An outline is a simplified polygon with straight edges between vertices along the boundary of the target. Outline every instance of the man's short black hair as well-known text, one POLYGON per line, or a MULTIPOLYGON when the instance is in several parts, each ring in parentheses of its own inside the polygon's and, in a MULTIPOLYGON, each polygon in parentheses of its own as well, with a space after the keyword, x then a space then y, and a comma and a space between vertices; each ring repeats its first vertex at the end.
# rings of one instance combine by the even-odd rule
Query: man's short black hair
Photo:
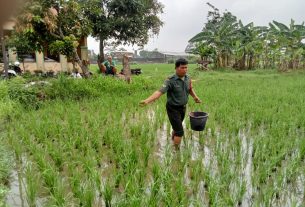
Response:
POLYGON ((188 61, 187 60, 183 58, 180 58, 176 60, 175 65, 176 68, 180 66, 181 65, 187 65, 188 63, 188 61))

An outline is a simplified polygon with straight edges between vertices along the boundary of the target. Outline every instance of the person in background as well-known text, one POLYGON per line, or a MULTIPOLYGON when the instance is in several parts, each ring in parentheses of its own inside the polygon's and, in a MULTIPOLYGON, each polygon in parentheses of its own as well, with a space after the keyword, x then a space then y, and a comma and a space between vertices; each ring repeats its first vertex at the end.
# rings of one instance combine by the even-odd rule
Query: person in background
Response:
POLYGON ((114 75, 112 76, 116 75, 117 70, 116 69, 116 65, 114 61, 112 60, 112 56, 109 55, 107 58, 107 60, 102 63, 101 66, 101 72, 107 75, 114 75))
POLYGON ((144 106, 156 100, 165 93, 167 93, 167 99, 166 108, 168 117, 170 122, 173 129, 172 138, 175 148, 178 149, 180 145, 184 132, 182 123, 184 119, 186 111, 186 105, 188 102, 188 96, 191 95, 196 103, 201 103, 201 101, 198 97, 193 89, 192 84, 191 78, 187 75, 188 65, 188 60, 181 58, 175 61, 175 74, 171 76, 165 81, 163 85, 160 89, 156 91, 150 96, 147 99, 140 101, 140 106, 144 106))

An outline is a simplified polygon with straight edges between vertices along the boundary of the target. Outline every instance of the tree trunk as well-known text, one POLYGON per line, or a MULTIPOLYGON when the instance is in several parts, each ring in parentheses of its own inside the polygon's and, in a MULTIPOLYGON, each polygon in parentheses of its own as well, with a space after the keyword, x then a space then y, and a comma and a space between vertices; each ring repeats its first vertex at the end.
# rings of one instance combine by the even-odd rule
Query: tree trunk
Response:
POLYGON ((129 64, 129 59, 127 55, 124 55, 123 58, 123 73, 125 77, 125 79, 129 84, 131 81, 131 72, 129 64))
POLYGON ((78 52, 77 54, 77 50, 78 49, 74 48, 74 57, 76 60, 82 71, 84 76, 87 77, 89 76, 89 72, 87 66, 83 64, 79 57, 78 52))
POLYGON ((8 78, 8 66, 7 55, 5 47, 4 35, 2 26, 0 24, 0 40, 1 40, 0 42, 2 46, 3 61, 4 65, 5 77, 8 78))
POLYGON ((26 72, 25 67, 25 61, 23 57, 22 59, 23 71, 24 72, 26 72))
POLYGON ((251 69, 249 70, 253 69, 253 67, 254 63, 253 65, 254 59, 252 54, 249 55, 249 60, 248 69, 251 69))
POLYGON ((245 70, 246 62, 246 57, 245 53, 244 53, 241 60, 240 61, 240 68, 241 70, 245 70))
POLYGON ((293 59, 290 59, 288 62, 288 67, 289 69, 293 69, 293 59))
POLYGON ((100 61, 103 62, 104 62, 105 59, 103 58, 105 57, 104 50, 104 39, 101 35, 99 39, 100 39, 99 47, 100 53, 100 61))
POLYGON ((105 58, 103 57, 105 57, 104 52, 104 40, 102 36, 100 36, 100 41, 99 46, 100 54, 99 54, 97 62, 100 72, 104 72, 102 70, 102 63, 103 63, 105 58))

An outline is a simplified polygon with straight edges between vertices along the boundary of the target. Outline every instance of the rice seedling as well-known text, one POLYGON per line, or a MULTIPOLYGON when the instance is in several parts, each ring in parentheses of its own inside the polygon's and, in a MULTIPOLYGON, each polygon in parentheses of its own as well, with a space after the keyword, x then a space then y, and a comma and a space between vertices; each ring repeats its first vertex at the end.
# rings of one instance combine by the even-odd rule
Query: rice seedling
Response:
POLYGON ((30 207, 35 207, 36 205, 36 201, 38 194, 40 186, 40 176, 35 170, 32 164, 33 163, 27 163, 25 171, 25 179, 26 183, 25 187, 27 202, 30 207))
MULTIPOLYGON (((247 205, 246 199, 252 199, 252 206, 295 206, 297 193, 293 186, 304 173, 303 163, 304 159, 304 96, 302 89, 305 85, 304 77, 296 74, 285 75, 265 72, 246 72, 210 71, 202 73, 190 70, 196 77, 194 84, 197 93, 204 101, 203 105, 197 108, 209 112, 209 119, 205 130, 199 133, 191 131, 188 117, 185 118, 185 136, 179 152, 174 152, 170 138, 172 131, 165 110, 165 97, 146 108, 138 108, 138 102, 162 84, 163 80, 170 71, 167 65, 151 67, 143 66, 151 76, 151 80, 144 76, 136 77, 131 85, 108 77, 98 77, 87 80, 74 81, 61 78, 53 82, 54 86, 53 91, 48 91, 53 100, 47 100, 37 111, 26 110, 11 116, 10 121, 1 132, 1 137, 7 138, 5 144, 15 152, 17 160, 27 159, 31 165, 25 168, 24 178, 28 183, 27 193, 28 203, 35 204, 39 198, 39 190, 44 187, 48 195, 46 204, 60 206, 100 206, 102 201, 107 206, 228 206, 247 205), (155 67, 160 71, 164 66, 163 76, 154 74, 155 67), (38 180, 28 178, 34 173, 38 180), (293 197, 284 204, 282 200, 289 197, 293 197)), ((187 111, 195 110, 196 105, 190 100, 187 111)))
POLYGON ((104 198, 105 204, 106 207, 111 207, 112 205, 113 191, 112 184, 111 186, 110 181, 106 180, 104 183, 103 187, 104 191, 103 189, 103 194, 102 194, 104 198))

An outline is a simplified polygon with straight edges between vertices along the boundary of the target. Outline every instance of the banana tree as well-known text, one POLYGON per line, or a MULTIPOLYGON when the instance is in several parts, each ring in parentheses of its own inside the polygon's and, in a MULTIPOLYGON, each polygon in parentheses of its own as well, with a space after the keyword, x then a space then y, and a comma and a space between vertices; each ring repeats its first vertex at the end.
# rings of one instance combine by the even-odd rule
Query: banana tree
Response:
POLYGON ((213 8, 213 11, 210 11, 208 15, 208 21, 202 31, 190 39, 189 42, 193 43, 204 42, 209 46, 214 48, 216 54, 214 62, 217 67, 226 67, 230 65, 230 61, 232 53, 232 48, 236 33, 238 27, 237 18, 229 12, 224 12, 222 16, 217 9, 209 4, 207 4, 213 8))
POLYGON ((283 67, 284 66, 290 69, 297 68, 299 67, 300 59, 301 57, 302 59, 302 50, 300 53, 300 48, 304 48, 304 43, 301 41, 305 39, 305 28, 304 23, 300 25, 296 25, 294 20, 291 20, 289 26, 286 26, 285 24, 275 21, 274 22, 269 24, 271 34, 276 38, 279 45, 278 49, 282 53, 284 58, 280 60, 278 60, 279 64, 283 67))
POLYGON ((239 28, 237 31, 236 41, 234 47, 235 62, 234 66, 239 69, 243 70, 247 68, 247 69, 251 69, 256 65, 255 62, 256 58, 259 62, 259 54, 261 53, 263 46, 264 37, 264 33, 268 31, 267 27, 257 27, 252 23, 246 24, 248 25, 243 25, 241 21, 239 21, 239 28))

